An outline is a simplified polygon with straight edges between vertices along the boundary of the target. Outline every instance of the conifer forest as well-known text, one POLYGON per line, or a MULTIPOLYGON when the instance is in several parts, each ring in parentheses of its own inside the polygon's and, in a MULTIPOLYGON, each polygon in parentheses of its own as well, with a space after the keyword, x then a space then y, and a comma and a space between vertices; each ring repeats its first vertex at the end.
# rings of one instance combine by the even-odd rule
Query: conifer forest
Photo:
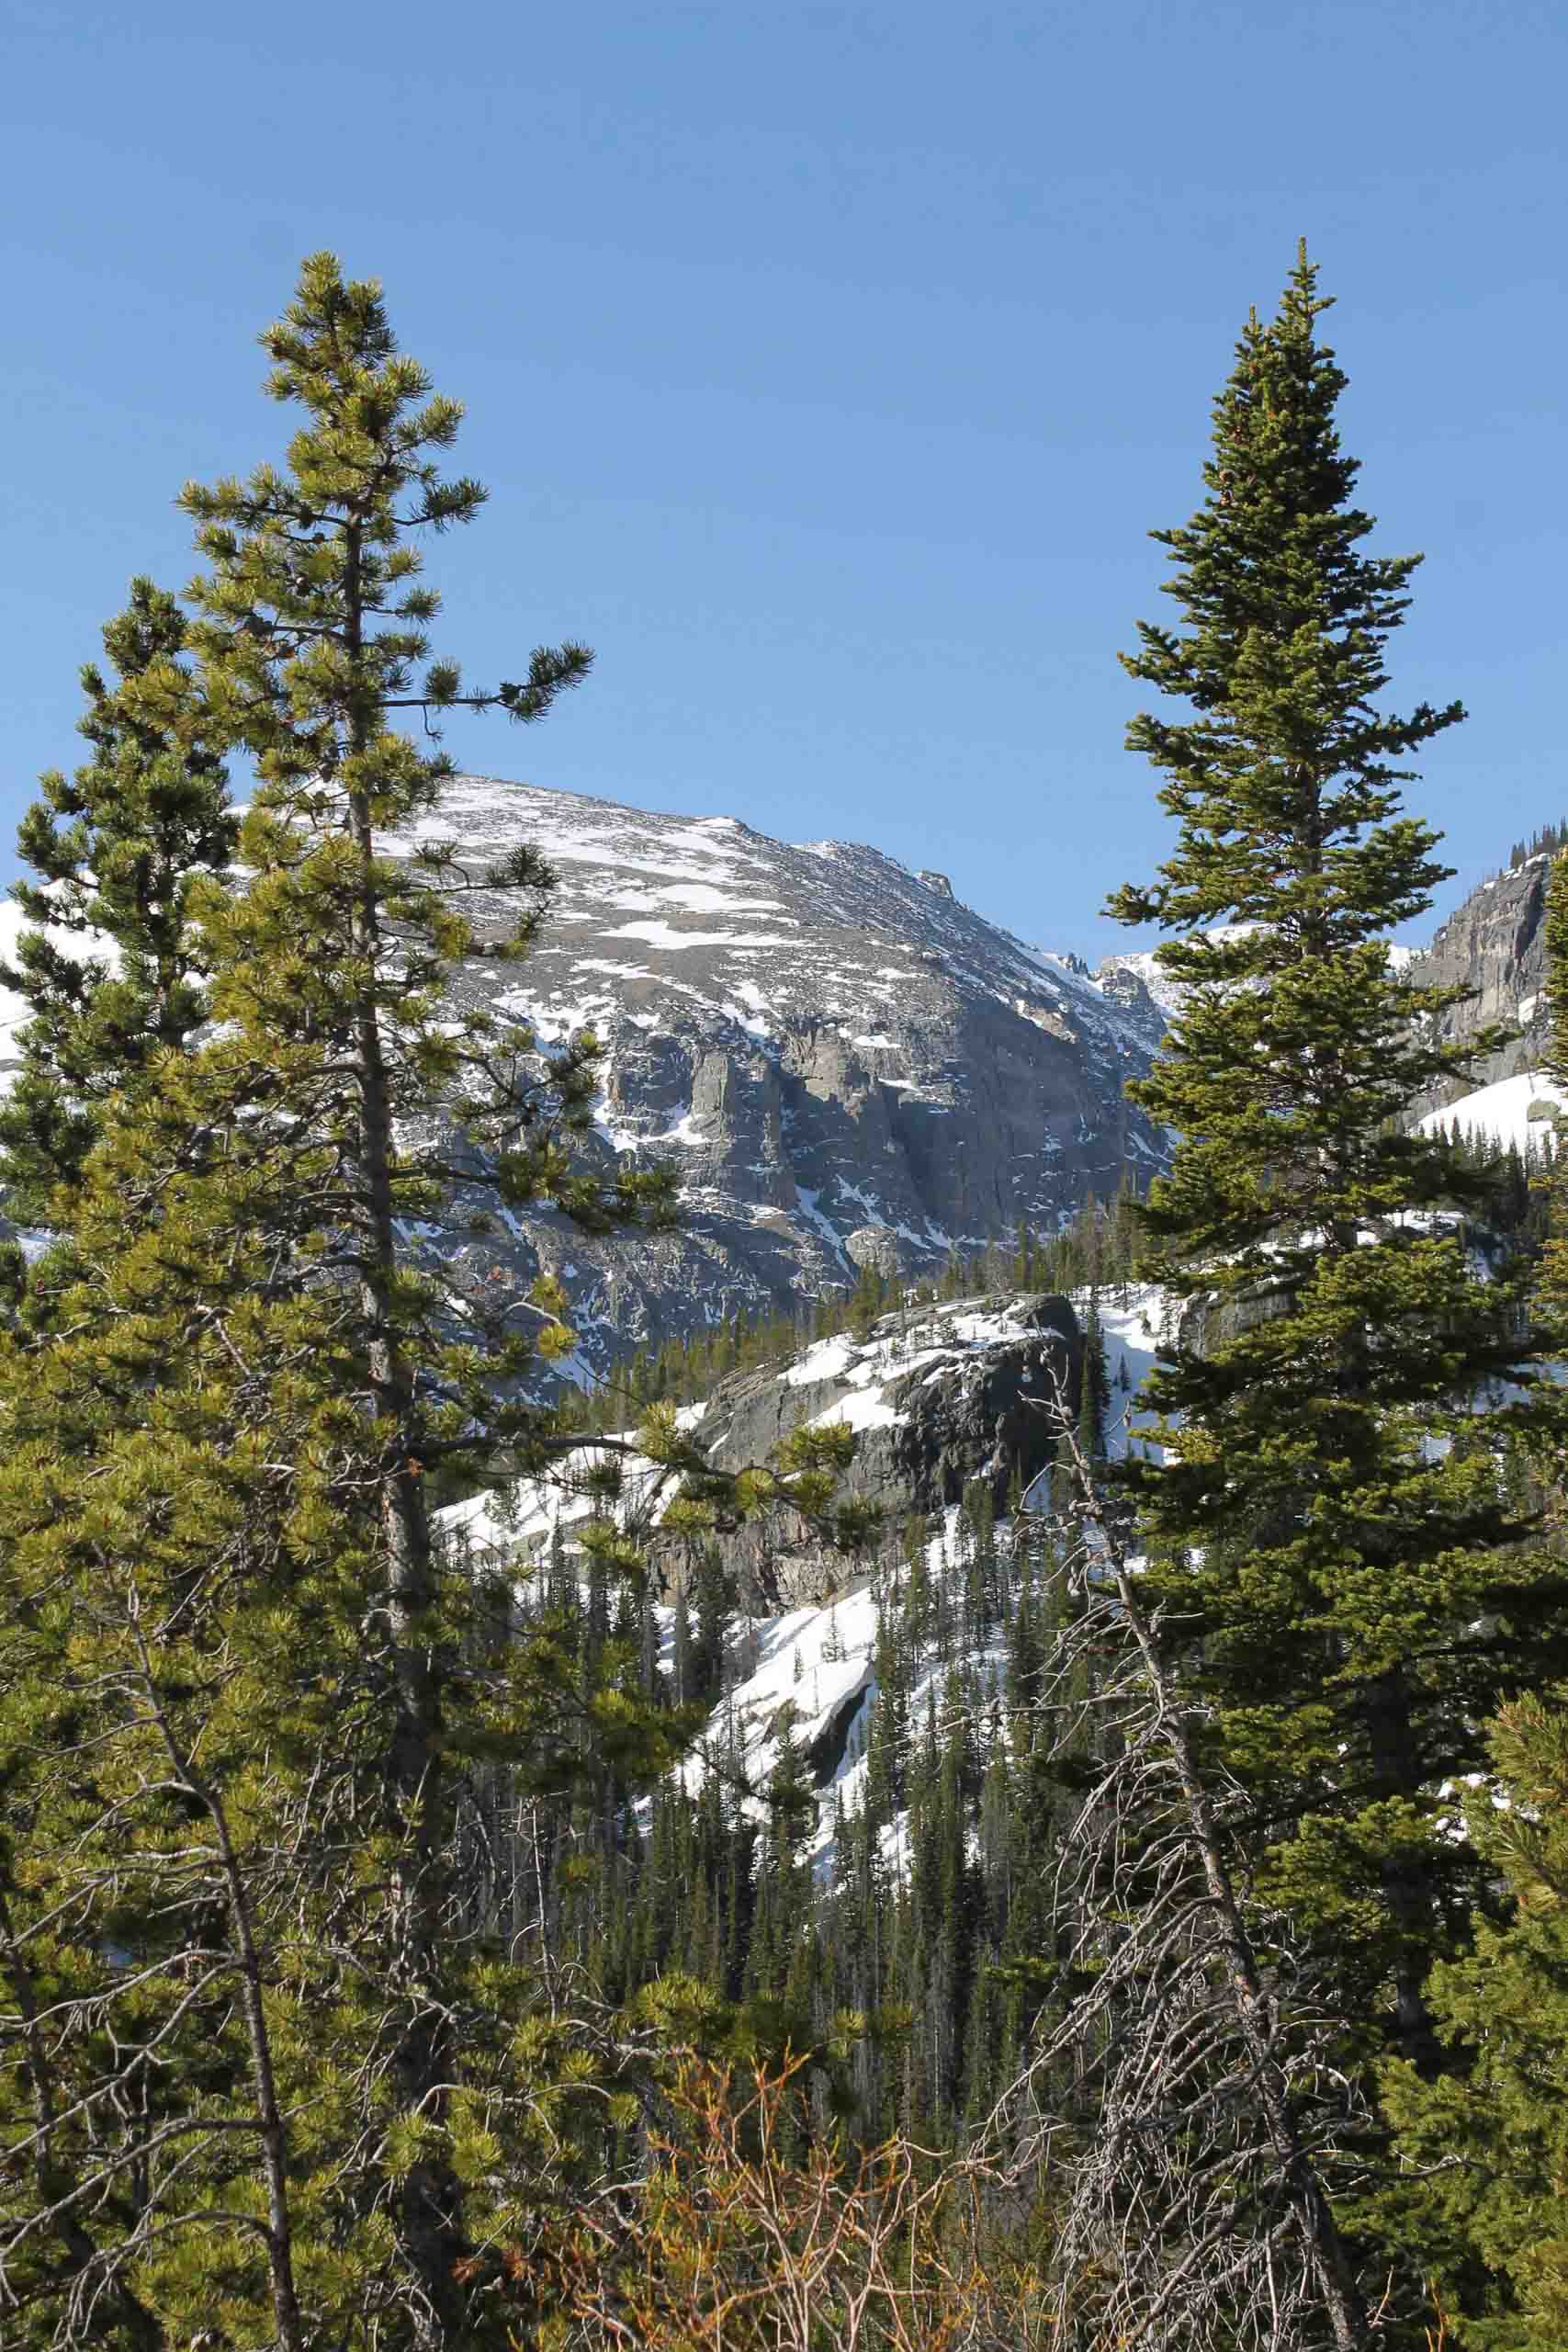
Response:
POLYGON ((24 1007, 0 1129, 0 2343, 10 2352, 1562 2352, 1568 2340, 1568 831, 1551 814, 1495 862, 1544 893, 1544 1057, 1482 1094, 1516 1030, 1468 1018, 1465 982, 1390 944, 1450 876, 1419 806, 1421 752, 1466 712, 1402 693, 1398 645, 1421 559, 1384 552, 1341 433, 1327 298, 1303 245, 1270 315, 1249 313, 1168 512, 1164 617, 1127 623, 1128 745, 1148 766, 1151 843, 1110 909, 1157 951, 1115 1001, 1164 1033, 1127 1075, 1121 1132, 1165 1137, 1067 1210, 920 1245, 877 1216, 845 1250, 810 1191, 784 1205, 829 1233, 833 1278, 697 1296, 679 1329, 623 1306, 704 1208, 679 1175, 684 1100, 657 1150, 617 1142, 604 1038, 525 1012, 567 880, 539 846, 476 860, 440 731, 454 712, 532 729, 595 684, 587 646, 547 640, 477 683, 438 643, 435 586, 486 499, 451 458, 463 411, 400 345, 381 288, 314 254, 262 345, 285 429, 250 469, 183 488, 196 570, 183 587, 136 577, 83 673, 82 751, 42 777, 20 830, 19 923, 1 980, 24 1007), (588 1369, 561 1269, 574 1248, 617 1270, 588 1369))

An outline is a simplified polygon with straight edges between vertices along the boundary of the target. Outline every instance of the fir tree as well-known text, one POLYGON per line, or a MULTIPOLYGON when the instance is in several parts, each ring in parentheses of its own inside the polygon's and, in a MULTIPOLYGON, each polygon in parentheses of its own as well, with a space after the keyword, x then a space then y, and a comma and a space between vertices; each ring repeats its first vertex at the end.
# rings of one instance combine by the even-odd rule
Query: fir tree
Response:
POLYGON ((673 1696, 677 1706, 684 1706, 696 1697, 692 1631, 686 1583, 682 1579, 676 1595, 672 1632, 673 1696))
POLYGON ((687 1698, 712 1705, 726 1686, 727 1658, 734 1615, 734 1590, 717 1546, 710 1544, 700 1548, 694 1577, 694 1624, 691 1645, 691 1686, 687 1698))
POLYGON ((1448 1209, 1481 1195, 1445 1139, 1396 1129, 1411 1095, 1458 1074, 1492 1036, 1450 1046, 1436 1032, 1457 990, 1414 985, 1386 954, 1388 932, 1423 910, 1442 873, 1430 830, 1398 812, 1407 755, 1462 717, 1459 704, 1386 715, 1384 644, 1404 614, 1416 557, 1372 558, 1334 414, 1345 379, 1315 327, 1326 305, 1303 250, 1272 323, 1249 320, 1217 404, 1204 504, 1186 527, 1154 535, 1175 557, 1183 633, 1143 624, 1131 673, 1190 705, 1188 717, 1137 717, 1128 740, 1160 769, 1179 842, 1155 885, 1119 892, 1112 911, 1184 935, 1159 949, 1162 966, 1187 989, 1182 1017, 1136 1099, 1184 1139, 1145 1210, 1155 1275, 1180 1297, 1209 1296, 1207 1345, 1178 1348, 1150 1380, 1150 1403, 1182 1424, 1167 1467, 1134 1465, 1170 1611, 1195 1638, 1187 1666, 1213 1714, 1226 1762, 1252 1790, 1270 1879, 1339 1947, 1348 2018, 1383 2004, 1407 2054, 1438 2063, 1421 1985, 1431 1958, 1450 1947, 1478 1883, 1475 1855, 1440 1832, 1442 1778, 1479 1762, 1482 1722, 1507 1692, 1537 1675, 1562 1624, 1561 1584, 1500 1547, 1518 1532, 1487 1456, 1440 1456, 1488 1374, 1528 1380, 1532 1344, 1514 1325, 1507 1289, 1477 1279, 1448 1209))
POLYGON ((1107 1425, 1111 1398, 1099 1290, 1091 1287, 1084 1323, 1077 1436, 1085 1453, 1092 1460, 1104 1460, 1107 1450, 1107 1425))

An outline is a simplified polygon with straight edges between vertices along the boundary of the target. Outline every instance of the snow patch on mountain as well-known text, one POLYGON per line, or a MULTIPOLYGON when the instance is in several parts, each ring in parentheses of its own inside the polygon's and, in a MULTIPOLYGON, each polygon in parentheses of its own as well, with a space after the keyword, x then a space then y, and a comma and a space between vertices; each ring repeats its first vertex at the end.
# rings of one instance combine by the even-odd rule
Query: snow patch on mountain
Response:
POLYGON ((1540 1069, 1529 1069, 1475 1091, 1444 1108, 1426 1114, 1417 1123, 1420 1133, 1458 1133, 1463 1136, 1495 1144, 1500 1151, 1514 1148, 1523 1154, 1531 1139, 1538 1144, 1551 1139, 1555 1116, 1568 1110, 1568 1093, 1540 1069))
MULTIPOLYGON (((492 1270, 520 1287, 572 1258, 569 1293, 588 1364, 741 1311, 771 1311, 853 1279, 857 1234, 880 1233, 903 1272, 935 1270, 952 1250, 1057 1226, 1090 1190, 1112 1195, 1128 1159, 1158 1167, 1167 1138, 1123 1099, 1123 1080, 1146 1069, 1162 1025, 1153 1007, 1100 986, 1077 959, 1015 939, 924 876, 863 843, 794 845, 761 835, 734 818, 684 818, 481 777, 457 778, 436 811, 377 843, 393 857, 444 842, 472 886, 463 900, 482 945, 511 936, 525 900, 486 877, 524 846, 544 856, 562 887, 525 966, 477 957, 454 977, 455 1012, 490 1009, 550 1048, 590 1028, 603 1049, 589 1147, 604 1159, 668 1164, 682 1198, 681 1227, 657 1236, 571 1237, 547 1211, 525 1214, 495 1247, 519 1262, 492 1270)), ((484 1245, 462 1244, 487 1282, 484 1245)))

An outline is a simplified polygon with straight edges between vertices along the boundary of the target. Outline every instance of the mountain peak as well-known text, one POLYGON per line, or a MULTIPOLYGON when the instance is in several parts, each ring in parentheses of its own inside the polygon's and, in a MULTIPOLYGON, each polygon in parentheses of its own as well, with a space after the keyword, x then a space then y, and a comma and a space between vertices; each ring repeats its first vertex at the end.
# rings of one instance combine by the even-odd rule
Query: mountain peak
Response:
MULTIPOLYGON (((1154 1010, 1100 987, 1076 961, 1030 946, 957 900, 944 876, 916 873, 869 843, 777 842, 731 816, 683 817, 483 776, 461 776, 418 831, 384 839, 389 854, 408 854, 423 840, 449 840, 475 875, 525 842, 556 868, 559 892, 532 956, 520 967, 477 960, 457 978, 457 995, 527 1023, 546 1044, 591 1026, 605 1046, 596 1148, 675 1164, 686 1223, 682 1234, 606 1241, 570 1237, 546 1219, 519 1220, 520 1232, 573 1294, 580 1327, 618 1346, 817 1295, 826 1283, 851 1281, 872 1243, 911 1271, 1030 1227, 1051 1231, 1090 1189, 1113 1193, 1128 1156, 1157 1166, 1165 1141, 1122 1097, 1122 1080, 1145 1069, 1161 1028, 1154 1010)), ((515 910, 481 891, 469 904, 480 939, 507 936, 515 910)))

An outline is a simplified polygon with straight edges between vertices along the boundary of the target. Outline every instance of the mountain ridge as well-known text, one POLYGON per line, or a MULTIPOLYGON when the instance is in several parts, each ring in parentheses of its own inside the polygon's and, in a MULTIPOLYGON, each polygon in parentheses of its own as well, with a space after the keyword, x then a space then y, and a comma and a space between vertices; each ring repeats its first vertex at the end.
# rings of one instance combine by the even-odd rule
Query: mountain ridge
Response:
MULTIPOLYGON (((410 1254, 474 1292, 529 1286, 541 1272, 560 1282, 581 1340, 564 1372, 590 1383, 630 1352, 744 1314, 776 1316, 856 1279, 861 1268, 917 1277, 987 1244, 1054 1230, 1092 1190, 1103 1198, 1163 1166, 1168 1138, 1125 1099, 1125 1080, 1147 1069, 1178 1000, 1146 948, 1107 956, 1097 968, 1021 940, 956 899, 945 875, 911 868, 865 842, 776 841, 732 816, 687 817, 492 777, 459 776, 416 831, 378 837, 387 854, 410 858, 427 841, 447 842, 472 882, 525 842, 555 867, 560 886, 534 953, 520 966, 476 956, 453 978, 456 1007, 483 1007, 530 1029, 545 1048, 590 1025, 604 1046, 602 1083, 585 1148, 609 1173, 619 1158, 673 1166, 682 1201, 678 1228, 650 1235, 587 1237, 549 1210, 488 1219, 477 1192, 445 1221, 404 1233, 410 1254)), ((1539 1066, 1546 1038, 1543 851, 1482 882, 1409 962, 1413 977, 1473 992, 1443 1019, 1446 1034, 1465 1038, 1489 1021, 1518 1022, 1520 1037, 1478 1063, 1481 1087, 1539 1066)), ((507 892, 479 889, 466 899, 482 946, 512 934, 518 908, 507 892)), ((21 1001, 0 994, 0 1081, 16 1062, 21 1001)), ((99 942, 62 933, 69 953, 88 956, 99 942)), ((1412 1116, 1444 1106, 1447 1098, 1414 1102, 1412 1116)))
MULTIPOLYGON (((581 1340, 581 1371, 600 1370, 612 1354, 743 1312, 773 1312, 852 1279, 863 1265, 915 1272, 1028 1227, 1049 1231, 1091 1190, 1113 1193, 1127 1164, 1161 1166, 1165 1137, 1124 1098, 1122 1080, 1147 1069, 1164 1023, 1141 988, 1101 989, 1077 958, 1031 946, 954 899, 944 876, 917 873, 865 843, 776 842, 733 818, 686 818, 491 778, 462 777, 419 829, 379 841, 388 854, 411 858, 425 842, 448 842, 472 879, 526 841, 557 870, 558 894, 525 966, 474 958, 454 977, 453 1000, 525 1023, 545 1047, 591 1027, 604 1049, 590 1152, 674 1165, 682 1196, 681 1230, 633 1238, 583 1237, 547 1212, 509 1219, 506 1231, 460 1241, 482 1281, 498 1257, 514 1278, 528 1252, 566 1288, 581 1340)), ((516 917, 506 893, 479 890, 467 901, 481 945, 509 934, 516 917)))

